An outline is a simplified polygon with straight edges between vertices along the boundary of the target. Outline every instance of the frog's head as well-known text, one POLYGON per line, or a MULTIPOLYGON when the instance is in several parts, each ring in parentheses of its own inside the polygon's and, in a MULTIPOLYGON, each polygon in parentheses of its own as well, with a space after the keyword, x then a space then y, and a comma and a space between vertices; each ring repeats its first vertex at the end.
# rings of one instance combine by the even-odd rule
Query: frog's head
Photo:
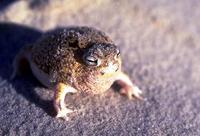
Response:
POLYGON ((86 66, 87 65, 90 69, 95 70, 102 75, 112 75, 121 70, 121 61, 120 52, 116 45, 112 44, 104 43, 94 43, 90 48, 86 49, 83 56, 83 60, 86 66))

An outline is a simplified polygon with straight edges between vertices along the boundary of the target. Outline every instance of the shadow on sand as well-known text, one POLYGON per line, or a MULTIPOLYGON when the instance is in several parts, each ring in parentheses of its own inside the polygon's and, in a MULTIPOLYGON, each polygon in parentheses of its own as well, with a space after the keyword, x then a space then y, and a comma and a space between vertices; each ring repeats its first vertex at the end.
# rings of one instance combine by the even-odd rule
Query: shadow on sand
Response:
POLYGON ((9 79, 12 72, 12 62, 16 54, 22 46, 24 46, 29 43, 31 43, 38 39, 41 35, 43 33, 38 30, 25 26, 16 24, 8 23, 0 23, 0 61, 1 65, 0 70, 0 77, 8 81, 12 84, 15 89, 16 92, 24 97, 29 101, 37 106, 41 108, 48 114, 51 116, 55 116, 55 112, 52 105, 53 103, 52 101, 44 100, 42 100, 40 96, 36 93, 34 89, 35 87, 40 85, 38 81, 34 78, 32 74, 29 74, 24 76, 16 77, 14 80, 10 81, 9 79))

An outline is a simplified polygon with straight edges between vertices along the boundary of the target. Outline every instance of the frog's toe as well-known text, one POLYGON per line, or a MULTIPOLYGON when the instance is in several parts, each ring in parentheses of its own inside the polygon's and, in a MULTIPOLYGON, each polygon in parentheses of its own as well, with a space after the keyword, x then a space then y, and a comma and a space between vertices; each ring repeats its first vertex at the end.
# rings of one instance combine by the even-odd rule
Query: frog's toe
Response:
POLYGON ((57 112, 56 118, 60 118, 65 120, 69 120, 68 116, 66 116, 70 113, 73 113, 74 111, 70 109, 66 108, 63 108, 58 111, 57 112))
POLYGON ((140 95, 142 95, 142 91, 138 88, 140 87, 134 86, 132 86, 131 92, 130 92, 132 96, 133 96, 141 100, 143 100, 143 97, 140 95))
POLYGON ((129 99, 133 99, 131 98, 136 97, 138 99, 143 100, 143 97, 141 96, 142 94, 142 92, 137 86, 133 85, 126 84, 125 82, 119 81, 118 82, 121 86, 120 93, 126 95, 129 99))

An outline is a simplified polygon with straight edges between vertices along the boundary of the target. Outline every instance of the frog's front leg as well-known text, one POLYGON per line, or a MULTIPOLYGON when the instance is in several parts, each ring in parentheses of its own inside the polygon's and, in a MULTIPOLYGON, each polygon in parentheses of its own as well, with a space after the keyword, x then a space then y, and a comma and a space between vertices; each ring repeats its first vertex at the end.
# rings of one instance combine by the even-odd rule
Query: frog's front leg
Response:
POLYGON ((73 112, 71 109, 66 108, 65 101, 65 97, 67 93, 74 93, 78 91, 69 85, 62 83, 58 83, 56 86, 56 88, 54 96, 54 107, 57 113, 56 117, 58 118, 62 118, 66 120, 68 119, 67 116, 67 114, 73 112))
POLYGON ((121 72, 117 75, 117 77, 115 81, 116 83, 120 85, 121 89, 119 90, 121 94, 123 94, 127 96, 128 96, 129 99, 132 99, 133 97, 133 96, 137 98, 142 100, 143 98, 141 96, 142 92, 137 86, 132 83, 130 79, 125 73, 121 72))

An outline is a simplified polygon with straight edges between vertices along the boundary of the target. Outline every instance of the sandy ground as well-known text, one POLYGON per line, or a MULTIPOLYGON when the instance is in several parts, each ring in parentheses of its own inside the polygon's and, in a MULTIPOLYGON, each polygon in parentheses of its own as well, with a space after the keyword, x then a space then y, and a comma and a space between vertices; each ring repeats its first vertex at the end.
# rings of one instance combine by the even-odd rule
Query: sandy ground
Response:
POLYGON ((20 136, 29 135, 37 136, 42 135, 116 135, 163 136, 167 135, 196 136, 200 135, 200 61, 199 63, 200 53, 200 4, 198 0, 108 0, 104 1, 98 0, 92 2, 88 0, 79 1, 77 0, 60 0, 56 1, 50 0, 21 1, 9 0, 3 0, 0 4, 0 97, 0 135, 20 136), (110 89, 104 95, 90 96, 70 95, 66 97, 68 106, 79 111, 70 115, 70 121, 64 121, 53 118, 54 114, 52 104, 53 91, 45 88, 30 74, 19 77, 13 81, 9 81, 9 77, 12 71, 11 63, 19 48, 29 43, 33 42, 43 33, 48 30, 56 28, 60 26, 68 26, 71 25, 85 25, 95 27, 104 31, 112 37, 121 50, 123 61, 123 69, 139 87, 143 90, 145 101, 133 100, 129 100, 110 89))

